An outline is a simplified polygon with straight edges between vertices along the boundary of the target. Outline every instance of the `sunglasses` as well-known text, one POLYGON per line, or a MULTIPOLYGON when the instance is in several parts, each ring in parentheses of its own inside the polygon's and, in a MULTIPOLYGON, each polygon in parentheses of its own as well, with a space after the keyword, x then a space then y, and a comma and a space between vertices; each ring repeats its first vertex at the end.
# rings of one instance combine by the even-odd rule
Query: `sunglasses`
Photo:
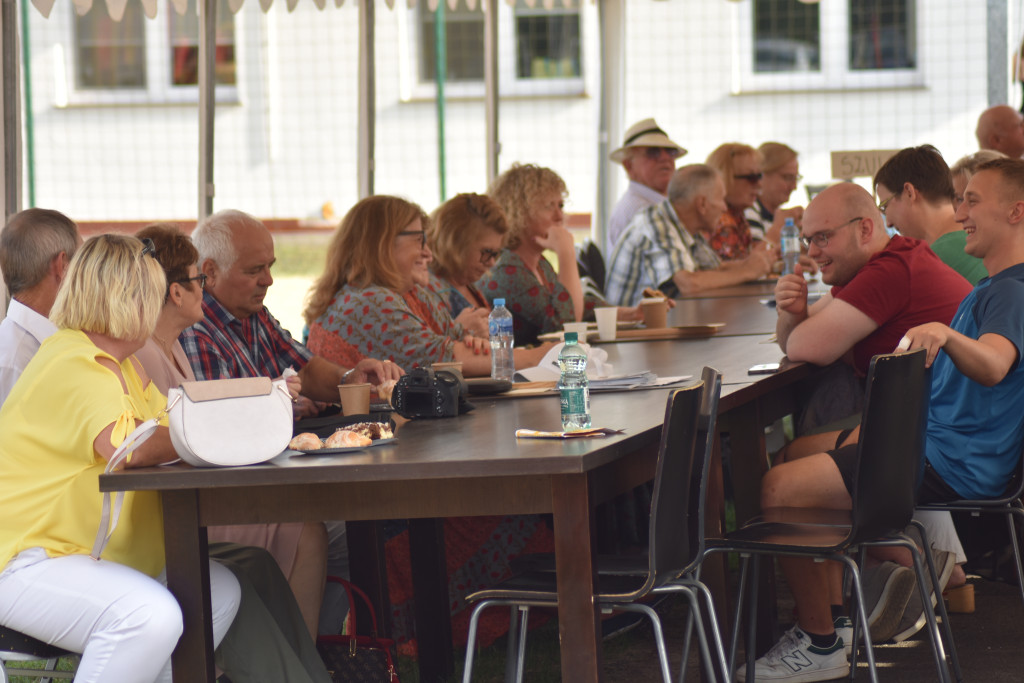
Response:
POLYGON ((143 245, 141 252, 141 256, 149 255, 155 258, 155 253, 156 251, 154 242, 149 237, 145 237, 140 239, 143 245))
POLYGON ((183 284, 188 283, 193 281, 197 281, 201 290, 205 289, 207 278, 207 274, 200 274, 194 277, 180 279, 172 281, 170 284, 176 283, 183 284))
POLYGON ((672 148, 658 147, 646 147, 644 153, 646 157, 651 160, 659 160, 663 153, 668 154, 670 158, 675 159, 679 157, 681 153, 677 150, 672 148))
POLYGON ((501 252, 500 250, 496 250, 485 248, 480 249, 481 261, 481 265, 488 266, 500 256, 501 252))
POLYGON ((732 177, 737 180, 744 180, 752 184, 759 182, 763 177, 763 173, 758 172, 756 173, 752 173, 741 175, 736 174, 732 177))
POLYGON ((411 235, 418 236, 422 247, 426 247, 427 237, 425 231, 421 230, 409 230, 405 231, 397 232, 397 236, 409 236, 411 235))

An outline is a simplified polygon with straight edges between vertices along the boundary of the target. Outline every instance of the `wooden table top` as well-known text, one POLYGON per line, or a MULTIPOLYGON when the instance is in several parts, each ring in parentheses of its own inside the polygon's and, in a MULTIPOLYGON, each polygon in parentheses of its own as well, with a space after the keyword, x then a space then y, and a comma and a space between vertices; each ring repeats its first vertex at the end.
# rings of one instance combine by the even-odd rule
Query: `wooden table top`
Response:
MULTIPOLYGON (((699 299, 737 297, 750 297, 769 298, 773 297, 777 278, 761 280, 720 288, 704 290, 690 294, 681 295, 679 299, 699 299)), ((819 278, 808 281, 809 293, 814 294, 820 294, 829 291, 831 287, 822 283, 819 278)))

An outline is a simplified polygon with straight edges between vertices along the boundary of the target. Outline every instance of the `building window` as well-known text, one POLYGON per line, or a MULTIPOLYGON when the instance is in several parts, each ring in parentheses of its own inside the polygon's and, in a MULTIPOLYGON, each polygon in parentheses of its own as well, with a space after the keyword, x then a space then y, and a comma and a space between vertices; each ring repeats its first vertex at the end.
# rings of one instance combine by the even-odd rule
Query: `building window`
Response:
POLYGON ((924 83, 917 61, 917 21, 915 0, 831 0, 827 2, 806 3, 799 0, 754 0, 737 6, 734 16, 738 24, 739 41, 735 53, 741 68, 734 71, 733 91, 814 90, 915 86, 924 83))
MULTIPOLYGON (((577 94, 583 91, 584 62, 582 46, 581 9, 558 6, 548 9, 537 3, 532 8, 523 0, 517 0, 514 8, 498 0, 499 84, 503 94, 525 95, 544 94, 577 94)), ((446 60, 448 96, 481 96, 484 76, 484 16, 481 6, 471 11, 460 2, 457 10, 445 10, 447 43, 446 60)), ((414 62, 410 69, 417 81, 403 84, 403 98, 432 97, 436 74, 435 13, 428 9, 424 1, 407 14, 415 28, 406 32, 414 47, 409 53, 414 62)))
MULTIPOLYGON (((196 0, 189 0, 187 12, 180 16, 169 4, 162 7, 155 20, 146 20, 139 0, 128 0, 122 21, 110 19, 105 2, 94 2, 87 14, 72 19, 73 46, 68 72, 74 74, 71 97, 75 104, 102 103, 135 103, 195 100, 197 96, 199 39, 196 0)), ((235 55, 236 18, 225 0, 219 0, 216 32, 215 77, 219 96, 225 95, 223 88, 233 89, 237 81, 235 55)))

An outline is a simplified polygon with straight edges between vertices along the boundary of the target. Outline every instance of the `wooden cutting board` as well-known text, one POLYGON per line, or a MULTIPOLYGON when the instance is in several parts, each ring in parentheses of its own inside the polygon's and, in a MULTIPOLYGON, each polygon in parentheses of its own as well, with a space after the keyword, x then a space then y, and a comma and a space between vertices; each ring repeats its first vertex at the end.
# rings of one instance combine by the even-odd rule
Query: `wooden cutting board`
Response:
POLYGON ((703 338, 712 336, 724 327, 724 323, 714 323, 705 325, 689 325, 674 327, 649 329, 645 328, 626 330, 618 330, 614 342, 608 342, 592 337, 589 342, 593 344, 670 339, 703 338))

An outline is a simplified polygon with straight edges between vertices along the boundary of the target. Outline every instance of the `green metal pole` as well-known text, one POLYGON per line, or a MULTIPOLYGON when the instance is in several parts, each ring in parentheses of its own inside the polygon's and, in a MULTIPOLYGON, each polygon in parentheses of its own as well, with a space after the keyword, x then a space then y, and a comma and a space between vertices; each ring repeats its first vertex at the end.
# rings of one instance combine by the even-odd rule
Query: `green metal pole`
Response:
POLYGON ((438 152, 440 199, 442 203, 447 200, 446 183, 446 156, 445 133, 445 91, 447 58, 446 41, 446 15, 445 0, 440 0, 435 15, 435 45, 436 101, 438 134, 438 152))
POLYGON ((27 183, 28 193, 28 207, 36 207, 35 188, 34 157, 34 125, 31 70, 28 0, 22 0, 20 4, 22 28, 22 67, 24 75, 23 90, 25 133, 24 141, 26 160, 24 175, 27 183))

